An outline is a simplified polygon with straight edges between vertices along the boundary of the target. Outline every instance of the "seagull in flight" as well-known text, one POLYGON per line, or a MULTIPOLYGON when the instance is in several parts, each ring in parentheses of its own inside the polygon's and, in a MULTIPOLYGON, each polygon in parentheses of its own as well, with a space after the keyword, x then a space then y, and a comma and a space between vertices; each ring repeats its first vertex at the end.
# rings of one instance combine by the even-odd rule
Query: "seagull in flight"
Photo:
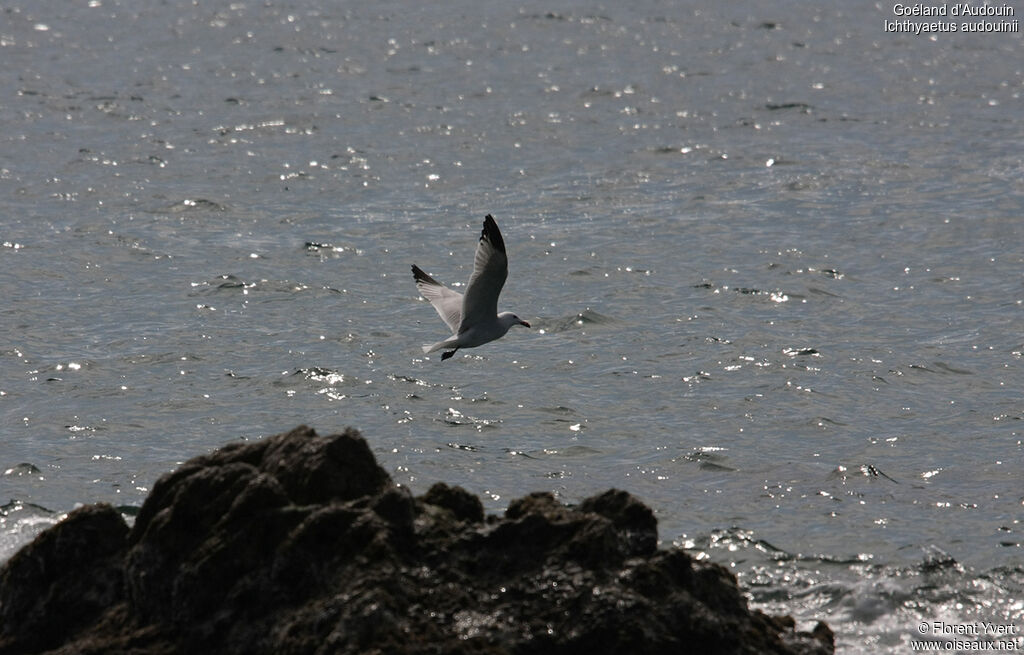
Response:
POLYGON ((453 333, 451 337, 433 344, 422 346, 424 354, 445 349, 441 357, 442 361, 453 356, 458 349, 476 347, 502 337, 513 325, 522 325, 529 328, 530 324, 510 312, 497 313, 497 300, 508 275, 506 250, 502 236, 492 216, 488 214, 483 223, 483 229, 476 249, 473 271, 468 282, 465 295, 449 289, 428 275, 415 264, 411 267, 417 289, 424 298, 428 300, 453 333))

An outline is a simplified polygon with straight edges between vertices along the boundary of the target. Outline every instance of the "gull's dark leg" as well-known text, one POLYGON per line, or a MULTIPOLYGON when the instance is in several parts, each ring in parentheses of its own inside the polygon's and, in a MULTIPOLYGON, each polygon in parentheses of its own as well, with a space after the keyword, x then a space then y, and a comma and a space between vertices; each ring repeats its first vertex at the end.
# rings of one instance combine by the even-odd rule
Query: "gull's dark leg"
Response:
POLYGON ((443 361, 453 356, 455 353, 457 349, 449 351, 447 351, 442 353, 441 357, 441 361, 443 361))

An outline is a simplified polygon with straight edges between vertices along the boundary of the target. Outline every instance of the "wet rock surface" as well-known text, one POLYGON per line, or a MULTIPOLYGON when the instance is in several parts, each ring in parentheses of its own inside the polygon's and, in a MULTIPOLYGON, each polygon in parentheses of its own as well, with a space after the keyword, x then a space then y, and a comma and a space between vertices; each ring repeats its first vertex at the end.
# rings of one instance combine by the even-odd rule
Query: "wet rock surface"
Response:
POLYGON ((156 483, 130 530, 116 510, 103 504, 80 508, 14 555, 0 570, 0 654, 29 653, 483 653, 833 653, 832 632, 822 623, 811 633, 795 632, 792 619, 749 610, 733 576, 720 565, 696 561, 679 549, 657 549, 656 521, 651 510, 626 492, 613 489, 569 508, 547 493, 534 493, 510 503, 504 517, 485 516, 479 499, 460 488, 438 483, 417 499, 391 481, 357 431, 323 437, 301 426, 290 432, 251 443, 237 443, 191 460, 156 483))

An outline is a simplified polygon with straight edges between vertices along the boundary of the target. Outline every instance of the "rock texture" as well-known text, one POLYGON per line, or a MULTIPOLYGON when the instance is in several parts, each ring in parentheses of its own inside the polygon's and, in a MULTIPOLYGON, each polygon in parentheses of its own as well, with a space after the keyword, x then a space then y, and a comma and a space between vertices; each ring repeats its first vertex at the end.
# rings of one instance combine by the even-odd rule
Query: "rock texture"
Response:
POLYGON ((436 654, 651 653, 833 653, 832 632, 822 623, 811 633, 796 633, 792 620, 749 610, 731 574, 719 565, 695 561, 683 551, 656 549, 656 522, 651 510, 624 491, 611 490, 569 508, 543 492, 512 501, 503 517, 485 516, 479 499, 460 488, 438 483, 418 499, 391 481, 357 431, 322 438, 306 427, 256 442, 235 444, 193 459, 157 482, 130 530, 115 509, 101 504, 78 509, 16 554, 0 570, 0 653, 135 654, 218 653, 233 654, 398 653, 436 654))

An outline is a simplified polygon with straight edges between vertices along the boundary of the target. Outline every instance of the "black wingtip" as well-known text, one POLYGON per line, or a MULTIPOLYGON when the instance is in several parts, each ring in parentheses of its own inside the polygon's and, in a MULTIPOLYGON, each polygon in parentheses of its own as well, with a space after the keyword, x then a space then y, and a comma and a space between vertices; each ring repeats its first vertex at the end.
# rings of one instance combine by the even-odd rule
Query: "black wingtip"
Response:
POLYGON ((501 233, 492 215, 488 214, 484 219, 483 228, 480 239, 483 240, 488 240, 495 249, 505 254, 505 247, 501 233))
POLYGON ((413 263, 413 278, 418 283, 423 282, 427 285, 435 285, 440 286, 440 282, 423 272, 423 269, 413 263))

